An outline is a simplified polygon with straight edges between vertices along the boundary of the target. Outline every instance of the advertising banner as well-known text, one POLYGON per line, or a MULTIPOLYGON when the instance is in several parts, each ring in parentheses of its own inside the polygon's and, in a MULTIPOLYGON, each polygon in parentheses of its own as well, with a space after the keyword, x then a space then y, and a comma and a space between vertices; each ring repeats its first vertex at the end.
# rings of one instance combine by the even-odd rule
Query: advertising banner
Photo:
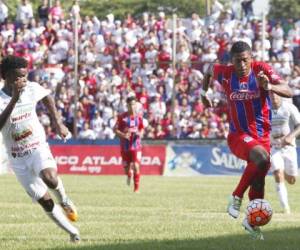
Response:
MULTIPOLYGON (((167 147, 167 155, 166 166, 164 174, 166 176, 192 176, 205 174, 210 175, 240 175, 243 171, 246 166, 246 162, 238 158, 231 153, 229 149, 226 145, 173 145, 167 147)), ((300 151, 300 147, 297 147, 297 154, 299 155, 300 151)), ((298 166, 300 166, 300 160, 298 156, 298 166)))
MULTIPOLYGON (((121 155, 120 154, 120 149, 118 145, 51 145, 51 150, 56 160, 58 167, 58 172, 62 174, 73 174, 96 175, 120 175, 124 174, 121 155)), ((143 147, 141 165, 141 171, 142 175, 162 175, 166 156, 166 145, 148 145, 143 147)))
POLYGON ((229 175, 240 174, 246 166, 246 162, 239 159, 232 154, 231 155, 230 151, 227 146, 218 145, 214 146, 210 145, 174 145, 167 148, 167 158, 166 167, 164 175, 169 176, 191 176, 204 174, 217 175, 229 175))

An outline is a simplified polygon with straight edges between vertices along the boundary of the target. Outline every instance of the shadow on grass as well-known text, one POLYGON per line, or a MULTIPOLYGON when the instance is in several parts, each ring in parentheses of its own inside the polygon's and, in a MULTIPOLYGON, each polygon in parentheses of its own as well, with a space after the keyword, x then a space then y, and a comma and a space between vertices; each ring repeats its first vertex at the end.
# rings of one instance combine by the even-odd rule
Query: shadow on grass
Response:
POLYGON ((81 243, 75 246, 59 248, 53 248, 57 250, 69 250, 73 249, 90 250, 164 250, 229 250, 278 250, 300 250, 300 228, 282 228, 282 229, 266 231, 264 234, 266 240, 260 241, 252 240, 248 234, 221 236, 217 237, 201 238, 200 234, 198 239, 161 240, 138 240, 134 242, 126 241, 128 242, 121 242, 114 244, 106 244, 103 242, 99 242, 87 241, 83 239, 81 243))

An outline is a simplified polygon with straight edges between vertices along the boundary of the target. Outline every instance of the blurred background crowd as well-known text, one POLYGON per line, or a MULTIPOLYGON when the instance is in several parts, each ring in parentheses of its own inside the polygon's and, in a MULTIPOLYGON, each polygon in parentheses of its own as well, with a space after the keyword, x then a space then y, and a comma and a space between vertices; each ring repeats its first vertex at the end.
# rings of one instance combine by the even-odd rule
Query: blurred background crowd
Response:
MULTIPOLYGON (((126 96, 134 94, 139 102, 139 109, 147 124, 143 138, 153 139, 182 138, 225 138, 229 128, 227 111, 220 84, 216 81, 210 86, 209 93, 213 100, 213 108, 204 109, 199 92, 202 86, 203 75, 209 64, 216 61, 226 64, 230 62, 229 51, 232 43, 241 39, 251 45, 255 60, 264 60, 270 63, 276 70, 290 85, 294 91, 293 103, 300 109, 300 20, 288 19, 277 22, 267 21, 266 29, 262 29, 262 20, 253 15, 252 1, 243 1, 241 6, 242 14, 236 12, 236 8, 226 8, 217 0, 213 1, 210 15, 204 18, 195 13, 185 18, 177 18, 175 33, 172 27, 172 17, 159 9, 156 13, 145 12, 137 18, 128 13, 123 20, 116 19, 112 13, 100 20, 95 16, 81 16, 78 22, 79 28, 78 32, 79 38, 78 101, 75 97, 74 80, 74 64, 75 60, 74 39, 74 9, 63 9, 59 0, 54 1, 50 8, 47 1, 42 1, 38 9, 33 9, 29 0, 20 0, 15 20, 10 20, 7 6, 0 0, 0 37, 1 57, 12 54, 25 57, 29 63, 29 80, 35 81, 52 90, 59 111, 66 125, 73 131, 74 115, 79 138, 88 139, 115 139, 113 129, 118 113, 126 109, 126 96), (176 50, 176 69, 171 63, 176 50), (173 43, 173 33, 176 38, 176 47, 173 43)), ((49 138, 55 138, 51 118, 40 105, 37 112, 49 138)), ((79 7, 75 1, 73 6, 79 7)))

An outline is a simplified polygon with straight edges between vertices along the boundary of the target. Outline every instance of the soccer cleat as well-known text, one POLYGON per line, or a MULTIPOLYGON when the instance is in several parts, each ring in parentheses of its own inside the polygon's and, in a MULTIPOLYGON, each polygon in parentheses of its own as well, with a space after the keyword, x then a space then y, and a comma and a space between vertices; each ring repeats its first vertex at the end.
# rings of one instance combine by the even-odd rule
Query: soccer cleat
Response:
POLYGON ((228 205, 227 210, 228 214, 234 218, 238 218, 240 212, 240 208, 242 203, 242 198, 240 198, 236 196, 230 196, 228 205))
POLYGON ((74 243, 79 243, 81 239, 80 238, 79 234, 70 234, 70 241, 74 243))
POLYGON ((291 214, 291 211, 289 206, 285 206, 287 207, 284 207, 283 212, 285 214, 291 214))
POLYGON ((264 240, 263 234, 262 233, 259 227, 255 226, 251 226, 248 222, 247 218, 245 218, 242 223, 242 225, 245 229, 251 236, 253 239, 258 240, 264 240))
POLYGON ((61 203, 61 206, 65 212, 67 217, 68 217, 69 220, 74 222, 78 220, 78 216, 75 205, 72 202, 68 197, 64 202, 61 203))

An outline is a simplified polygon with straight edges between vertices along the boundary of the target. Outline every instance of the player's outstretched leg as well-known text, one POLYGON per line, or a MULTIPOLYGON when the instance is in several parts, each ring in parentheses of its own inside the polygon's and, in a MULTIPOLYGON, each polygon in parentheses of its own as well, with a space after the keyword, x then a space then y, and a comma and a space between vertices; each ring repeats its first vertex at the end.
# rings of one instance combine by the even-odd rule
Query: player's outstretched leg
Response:
POLYGON ((67 197, 62 181, 57 175, 56 169, 52 168, 47 168, 43 170, 42 170, 40 174, 41 177, 46 184, 51 190, 66 214, 69 220, 73 221, 77 221, 78 219, 78 215, 77 210, 75 206, 71 200, 67 197))
POLYGON ((290 214, 290 208, 288 200, 288 195, 286 186, 284 182, 281 182, 277 183, 276 181, 275 186, 276 184, 276 190, 280 203, 280 204, 283 209, 284 213, 289 214, 290 214))
MULTIPOLYGON (((281 150, 279 150, 275 149, 272 153, 271 162, 275 184, 275 189, 277 193, 280 203, 281 206, 284 212, 284 213, 288 214, 290 213, 290 209, 288 199, 288 194, 287 189, 285 183, 285 178, 289 184, 291 180, 293 184, 295 180, 295 178, 289 178, 288 174, 287 176, 284 169, 285 169, 286 163, 281 150)), ((294 176, 289 176, 292 177, 294 176)))
POLYGON ((62 211, 60 207, 56 205, 50 196, 47 192, 42 198, 38 200, 39 204, 43 207, 47 215, 60 227, 67 232, 70 236, 70 240, 75 243, 79 242, 80 241, 80 237, 79 230, 71 224, 62 211))
POLYGON ((128 163, 127 159, 125 162, 125 158, 128 156, 121 156, 123 157, 124 171, 124 172, 126 176, 126 183, 129 187, 130 186, 132 177, 133 175, 133 170, 130 164, 132 163, 128 163))
MULTIPOLYGON (((285 179, 284 172, 280 169, 273 171, 273 173, 275 181, 275 186, 276 190, 280 203, 281 206, 285 214, 290 214, 290 208, 288 200, 288 194, 286 186, 284 180, 285 182, 285 179)), ((272 165, 275 166, 274 161, 272 161, 272 165)))
POLYGON ((237 218, 239 215, 240 208, 243 195, 247 188, 250 186, 249 195, 250 200, 257 198, 264 198, 264 179, 269 169, 270 165, 269 154, 262 146, 259 145, 250 150, 249 157, 249 161, 239 183, 232 196, 229 202, 228 208, 228 212, 232 217, 237 218))
POLYGON ((244 218, 243 223, 242 221, 242 225, 245 229, 251 236, 253 239, 258 240, 264 240, 264 237, 259 227, 250 225, 247 219, 248 218, 244 218))

